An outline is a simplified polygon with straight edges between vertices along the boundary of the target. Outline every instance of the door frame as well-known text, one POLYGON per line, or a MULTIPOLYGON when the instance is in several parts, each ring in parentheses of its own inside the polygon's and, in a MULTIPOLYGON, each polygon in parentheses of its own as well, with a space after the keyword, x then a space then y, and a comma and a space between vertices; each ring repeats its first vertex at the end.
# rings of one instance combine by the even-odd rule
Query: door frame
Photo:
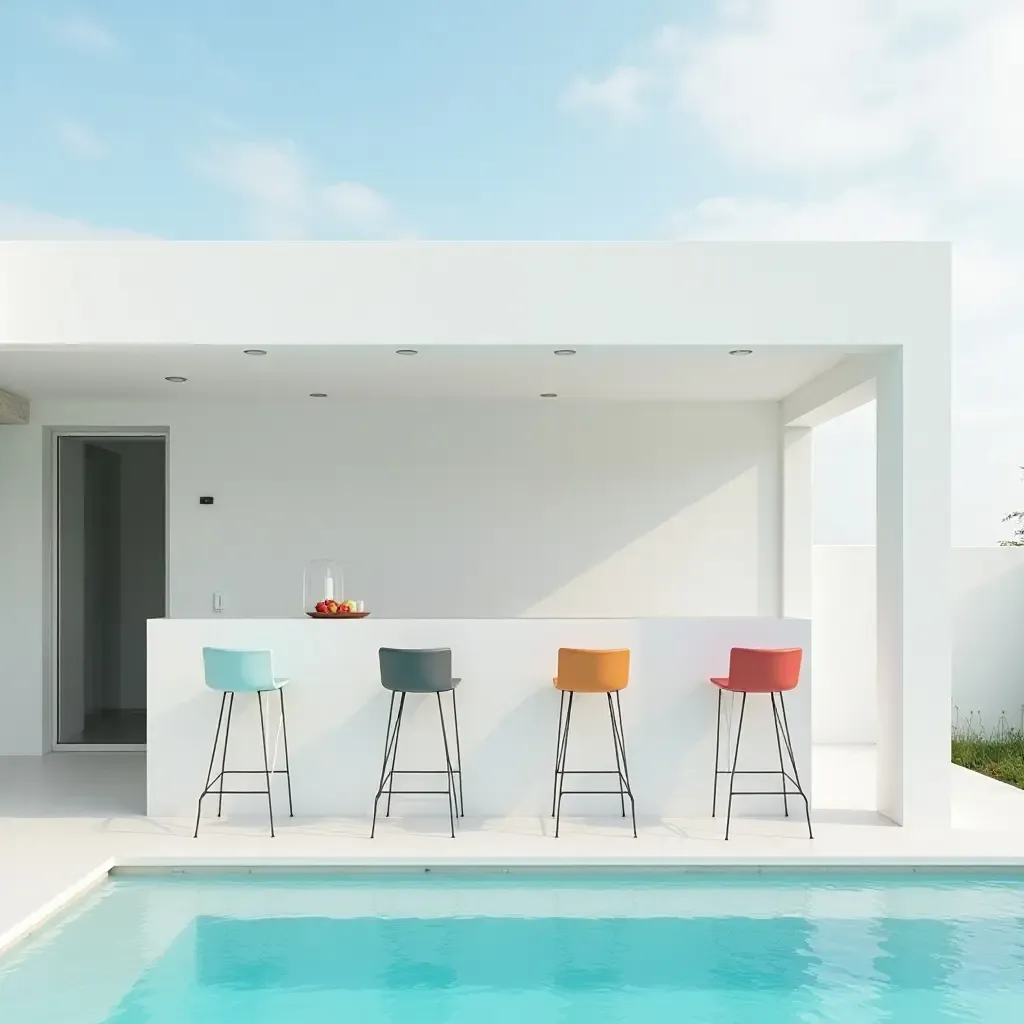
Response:
POLYGON ((59 741, 60 625, 60 551, 59 448, 61 439, 69 437, 106 439, 127 438, 144 438, 164 441, 165 494, 164 545, 165 615, 169 614, 170 590, 170 431, 168 427, 128 428, 102 426, 98 427, 53 427, 48 429, 46 486, 48 511, 48 542, 45 549, 48 561, 47 582, 47 624, 45 642, 45 654, 49 684, 45 689, 45 715, 48 725, 49 749, 53 752, 145 752, 146 744, 87 744, 63 743, 59 741))

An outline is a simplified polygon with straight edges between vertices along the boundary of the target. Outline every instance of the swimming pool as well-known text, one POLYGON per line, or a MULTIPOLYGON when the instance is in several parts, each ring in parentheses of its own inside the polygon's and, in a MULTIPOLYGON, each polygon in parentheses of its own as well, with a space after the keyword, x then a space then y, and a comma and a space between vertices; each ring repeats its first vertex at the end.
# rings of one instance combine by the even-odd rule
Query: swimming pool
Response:
POLYGON ((0 1019, 7 1024, 208 1024, 352 1021, 361 1024, 504 1024, 698 1022, 971 1022, 1019 1020, 1024 1004, 1024 876, 656 873, 552 875, 527 873, 498 875, 437 873, 414 874, 117 877, 0 960, 0 1019))

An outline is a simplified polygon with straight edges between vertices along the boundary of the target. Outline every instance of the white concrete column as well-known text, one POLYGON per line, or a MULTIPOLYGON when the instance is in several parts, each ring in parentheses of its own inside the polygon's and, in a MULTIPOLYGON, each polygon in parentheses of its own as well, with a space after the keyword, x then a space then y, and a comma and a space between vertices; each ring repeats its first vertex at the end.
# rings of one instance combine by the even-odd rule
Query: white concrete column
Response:
POLYGON ((948 339, 937 338, 934 352, 919 345, 892 350, 879 357, 877 384, 877 550, 878 703, 878 810, 905 826, 948 827, 950 816, 950 730, 951 708, 950 627, 950 380, 948 339))
POLYGON ((787 426, 782 429, 782 553, 783 557, 781 606, 780 611, 783 616, 808 619, 812 618, 813 529, 812 428, 787 426))
POLYGON ((49 749, 49 737, 44 728, 49 702, 45 656, 44 616, 48 615, 44 582, 48 566, 45 555, 49 524, 44 514, 44 435, 41 426, 0 426, 0 709, 0 755, 38 755, 49 749))

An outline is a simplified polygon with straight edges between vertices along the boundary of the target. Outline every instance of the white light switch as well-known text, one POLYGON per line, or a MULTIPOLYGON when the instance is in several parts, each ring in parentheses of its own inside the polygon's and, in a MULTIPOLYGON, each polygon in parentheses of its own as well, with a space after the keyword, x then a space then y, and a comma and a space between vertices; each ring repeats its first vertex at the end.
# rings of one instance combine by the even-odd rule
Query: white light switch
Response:
POLYGON ((213 597, 213 612, 222 612, 224 606, 222 593, 218 592, 214 592, 213 597))

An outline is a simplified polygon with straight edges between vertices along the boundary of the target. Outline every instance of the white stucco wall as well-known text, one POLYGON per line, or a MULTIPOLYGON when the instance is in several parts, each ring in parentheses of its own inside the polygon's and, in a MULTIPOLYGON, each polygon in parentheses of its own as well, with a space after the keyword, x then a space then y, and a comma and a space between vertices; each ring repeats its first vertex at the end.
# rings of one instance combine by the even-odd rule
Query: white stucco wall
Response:
POLYGON ((286 617, 302 614, 303 569, 312 558, 335 557, 345 569, 347 591, 381 616, 775 616, 779 607, 781 514, 778 406, 774 403, 373 403, 344 405, 307 401, 293 404, 173 403, 160 406, 115 403, 34 405, 32 425, 0 430, 4 528, 0 533, 0 607, 12 611, 0 621, 5 716, 0 719, 0 753, 35 753, 46 747, 42 727, 45 633, 45 509, 43 495, 47 427, 169 428, 169 547, 171 616, 211 617, 213 592, 223 593, 225 618, 286 617), (213 495, 214 506, 200 506, 200 495, 213 495))
MULTIPOLYGON (((952 651, 953 715, 970 716, 990 729, 1004 713, 1009 723, 1020 726, 1024 704, 1024 641, 1019 624, 1024 620, 1024 548, 953 548, 951 565, 953 586, 952 651)), ((813 708, 813 733, 816 743, 874 743, 877 737, 875 594, 875 548, 868 546, 816 546, 814 550, 813 667, 816 693, 813 708)))

